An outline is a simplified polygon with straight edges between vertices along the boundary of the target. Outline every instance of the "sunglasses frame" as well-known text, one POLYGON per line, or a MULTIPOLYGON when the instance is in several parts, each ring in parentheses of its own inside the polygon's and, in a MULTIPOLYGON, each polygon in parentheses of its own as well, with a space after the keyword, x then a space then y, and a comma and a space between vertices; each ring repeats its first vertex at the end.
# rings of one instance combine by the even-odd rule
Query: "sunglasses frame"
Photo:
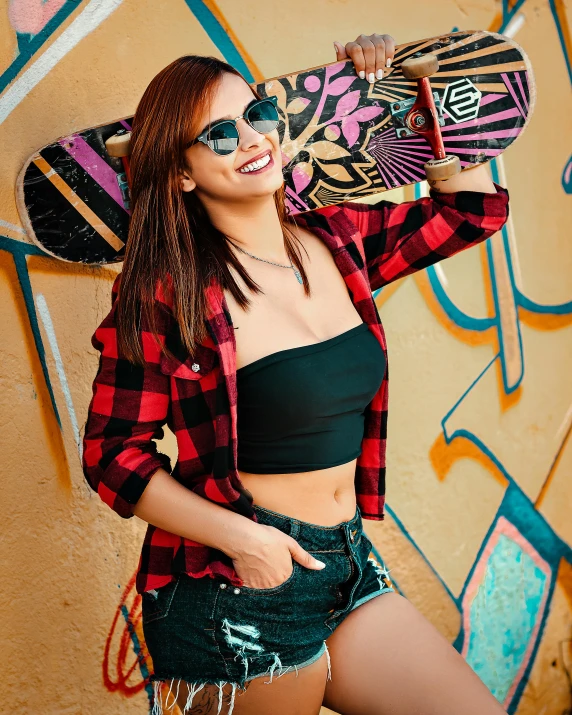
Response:
MULTIPOLYGON (((196 138, 185 145, 185 148, 189 148, 198 142, 205 144, 212 151, 219 156, 228 156, 238 148, 238 142, 235 150, 226 154, 220 154, 213 149, 209 144, 209 135, 212 130, 222 124, 228 123, 233 124, 236 131, 240 135, 237 125, 237 121, 242 118, 256 131, 255 127, 253 127, 248 118, 249 111, 262 102, 269 102, 273 103, 276 110, 278 99, 276 96, 272 96, 262 98, 252 102, 247 108, 243 114, 233 119, 223 119, 205 128, 196 138)), ((277 110, 277 119, 275 127, 269 131, 273 131, 280 124, 280 118, 277 110)), ((258 132, 264 134, 270 132, 258 132)))

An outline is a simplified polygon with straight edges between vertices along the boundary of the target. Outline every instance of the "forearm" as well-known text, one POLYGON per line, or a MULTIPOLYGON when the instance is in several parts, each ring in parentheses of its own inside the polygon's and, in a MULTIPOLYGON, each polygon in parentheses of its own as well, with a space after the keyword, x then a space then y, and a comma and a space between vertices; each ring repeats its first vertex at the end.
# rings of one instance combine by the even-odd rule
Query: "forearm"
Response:
POLYGON ((496 189, 485 165, 478 165, 469 170, 465 170, 449 179, 445 180, 429 182, 432 189, 444 193, 452 193, 462 191, 470 191, 486 193, 496 193, 496 189))
POLYGON ((159 469, 153 476, 139 499, 133 508, 133 513, 143 520, 169 532, 220 550, 233 558, 238 554, 237 545, 243 546, 255 533, 256 523, 244 516, 208 500, 186 488, 163 469, 159 469))

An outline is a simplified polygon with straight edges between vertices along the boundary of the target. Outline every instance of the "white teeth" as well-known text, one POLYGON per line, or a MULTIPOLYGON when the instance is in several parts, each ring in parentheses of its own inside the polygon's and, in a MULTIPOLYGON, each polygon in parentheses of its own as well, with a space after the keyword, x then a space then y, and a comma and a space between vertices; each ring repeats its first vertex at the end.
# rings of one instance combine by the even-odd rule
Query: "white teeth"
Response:
POLYGON ((242 173, 247 173, 251 171, 254 171, 261 168, 265 166, 269 163, 271 156, 272 155, 268 154, 267 155, 258 160, 247 165, 237 170, 242 173))

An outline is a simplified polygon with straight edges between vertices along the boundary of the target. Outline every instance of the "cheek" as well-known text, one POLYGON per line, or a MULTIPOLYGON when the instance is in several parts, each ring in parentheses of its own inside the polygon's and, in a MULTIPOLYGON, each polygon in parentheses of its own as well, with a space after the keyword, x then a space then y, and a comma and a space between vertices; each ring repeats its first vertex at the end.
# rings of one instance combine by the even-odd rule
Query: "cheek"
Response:
POLYGON ((222 156, 218 156, 209 150, 211 156, 201 157, 201 162, 195 162, 193 169, 193 177, 199 187, 211 188, 221 184, 221 182, 233 178, 234 174, 233 161, 232 155, 226 157, 222 156))

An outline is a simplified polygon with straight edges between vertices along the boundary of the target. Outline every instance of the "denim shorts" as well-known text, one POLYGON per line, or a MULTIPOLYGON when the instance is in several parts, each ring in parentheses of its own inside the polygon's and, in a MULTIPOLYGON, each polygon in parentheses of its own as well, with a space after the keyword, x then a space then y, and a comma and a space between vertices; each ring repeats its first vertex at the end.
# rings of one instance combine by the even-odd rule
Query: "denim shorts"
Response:
POLYGON ((326 651, 328 662, 328 678, 332 677, 326 640, 353 609, 380 594, 394 590, 385 567, 371 556, 372 543, 364 532, 359 506, 352 519, 333 526, 322 526, 303 521, 254 505, 259 523, 270 525, 291 536, 307 551, 326 564, 322 570, 308 569, 293 559, 293 572, 283 583, 271 588, 234 587, 220 577, 193 578, 183 573, 164 587, 142 593, 142 623, 145 641, 153 663, 153 672, 149 679, 153 683, 155 699, 152 715, 163 713, 161 691, 166 681, 171 681, 167 699, 179 696, 172 688, 186 687, 188 694, 183 713, 189 712, 194 695, 207 684, 218 685, 219 707, 223 696, 223 685, 232 684, 229 715, 232 711, 236 687, 244 690, 246 681, 263 676, 272 679, 315 662, 326 651))

